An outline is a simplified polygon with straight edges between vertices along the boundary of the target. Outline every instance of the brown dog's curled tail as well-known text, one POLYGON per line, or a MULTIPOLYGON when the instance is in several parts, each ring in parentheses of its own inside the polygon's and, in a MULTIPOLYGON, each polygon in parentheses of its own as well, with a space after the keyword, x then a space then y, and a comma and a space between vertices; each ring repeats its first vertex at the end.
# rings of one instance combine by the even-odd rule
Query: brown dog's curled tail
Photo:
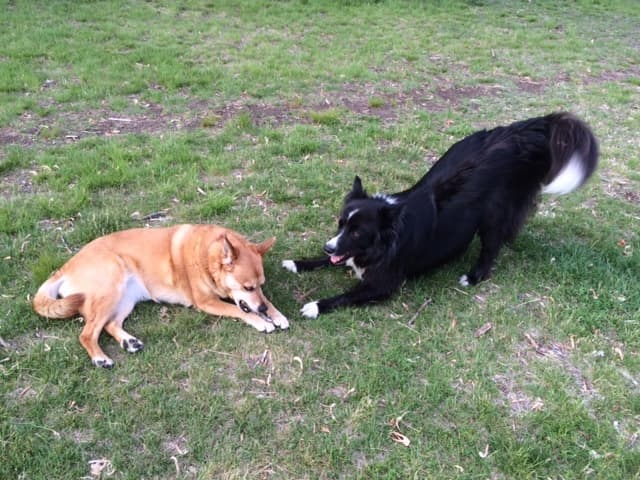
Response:
POLYGON ((85 295, 81 293, 72 294, 62 298, 57 298, 53 295, 57 295, 57 288, 54 286, 55 293, 51 291, 51 286, 48 281, 40 287, 33 300, 32 305, 36 313, 48 318, 69 318, 79 313, 79 309, 83 304, 85 300, 85 295))

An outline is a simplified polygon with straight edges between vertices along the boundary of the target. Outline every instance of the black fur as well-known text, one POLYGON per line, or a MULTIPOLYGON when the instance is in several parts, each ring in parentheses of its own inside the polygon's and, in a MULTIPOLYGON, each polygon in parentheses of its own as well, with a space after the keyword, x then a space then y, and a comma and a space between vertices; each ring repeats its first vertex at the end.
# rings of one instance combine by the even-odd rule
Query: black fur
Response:
POLYGON ((584 183, 596 168, 598 157, 597 141, 588 127, 570 113, 561 112, 514 123, 505 127, 479 131, 454 144, 433 166, 419 182, 408 190, 391 195, 368 195, 362 186, 360 178, 356 176, 351 190, 346 196, 336 236, 325 245, 325 258, 290 262, 288 268, 300 272, 324 266, 344 264, 347 260, 351 265, 365 270, 361 281, 352 289, 342 294, 307 304, 302 311, 304 315, 313 317, 338 307, 363 304, 389 297, 405 279, 425 273, 464 252, 477 232, 481 242, 481 250, 477 262, 460 282, 473 285, 487 278, 502 246, 515 238, 535 204, 540 191, 559 179, 564 167, 571 163, 570 173, 561 177, 575 180, 558 193, 567 193, 584 183))

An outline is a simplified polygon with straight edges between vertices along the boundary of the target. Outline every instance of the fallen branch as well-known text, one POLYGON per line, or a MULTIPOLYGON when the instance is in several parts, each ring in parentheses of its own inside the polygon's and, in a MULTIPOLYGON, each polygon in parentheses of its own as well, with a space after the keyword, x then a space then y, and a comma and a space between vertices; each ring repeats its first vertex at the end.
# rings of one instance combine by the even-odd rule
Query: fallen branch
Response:
POLYGON ((430 298, 427 298, 407 323, 407 325, 412 326, 414 325, 417 318, 422 311, 433 302, 430 298))

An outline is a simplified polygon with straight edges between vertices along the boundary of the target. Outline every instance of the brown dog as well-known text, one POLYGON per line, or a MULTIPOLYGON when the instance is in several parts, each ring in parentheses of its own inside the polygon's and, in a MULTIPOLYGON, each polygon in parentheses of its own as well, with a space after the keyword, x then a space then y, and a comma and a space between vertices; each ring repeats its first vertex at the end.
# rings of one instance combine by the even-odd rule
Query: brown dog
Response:
POLYGON ((253 244, 234 231, 217 226, 207 225, 178 225, 167 228, 125 230, 101 237, 89 243, 56 272, 40 287, 33 300, 33 308, 41 315, 51 318, 66 318, 79 314, 84 317, 85 325, 79 338, 95 366, 111 368, 114 362, 98 346, 98 339, 103 327, 127 352, 137 352, 143 348, 143 343, 122 329, 123 322, 138 302, 147 300, 192 306, 210 314, 238 318, 262 332, 272 332, 277 328, 286 329, 289 325, 287 319, 264 297, 261 288, 265 281, 262 258, 275 241, 275 237, 258 244, 253 244), (231 299, 235 305, 224 300, 231 299))

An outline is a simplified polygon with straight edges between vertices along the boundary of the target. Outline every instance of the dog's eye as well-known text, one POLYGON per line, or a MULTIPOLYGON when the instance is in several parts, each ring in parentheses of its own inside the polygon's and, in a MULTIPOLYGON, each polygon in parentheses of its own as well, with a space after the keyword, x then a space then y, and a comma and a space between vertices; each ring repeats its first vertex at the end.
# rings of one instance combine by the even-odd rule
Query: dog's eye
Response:
POLYGON ((354 230, 350 232, 351 237, 355 239, 358 239, 361 235, 359 231, 358 230, 354 230))
POLYGON ((244 289, 245 291, 250 292, 254 291, 255 289, 255 287, 251 286, 245 286, 244 289))

